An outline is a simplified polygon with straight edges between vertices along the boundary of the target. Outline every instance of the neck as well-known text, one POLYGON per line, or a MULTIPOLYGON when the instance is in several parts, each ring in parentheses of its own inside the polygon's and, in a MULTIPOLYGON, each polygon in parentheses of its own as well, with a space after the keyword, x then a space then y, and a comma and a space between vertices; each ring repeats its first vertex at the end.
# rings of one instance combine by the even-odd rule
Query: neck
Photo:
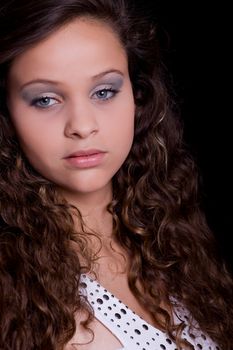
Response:
MULTIPOLYGON (((107 205, 111 202, 112 198, 112 185, 108 184, 103 188, 94 192, 86 193, 77 193, 73 192, 65 193, 63 192, 62 194, 68 202, 78 208, 82 216, 84 224, 88 229, 93 231, 103 237, 111 237, 112 231, 112 216, 107 210, 107 205)), ((78 220, 75 220, 76 228, 78 232, 80 227, 78 220)))
MULTIPOLYGON (((72 194, 64 196, 67 201, 78 208, 82 216, 86 232, 94 233, 94 235, 87 234, 86 238, 87 250, 88 251, 95 255, 95 262, 91 270, 96 272, 100 277, 109 274, 113 275, 117 272, 126 270, 126 258, 124 253, 117 243, 112 235, 113 223, 112 214, 107 211, 107 207, 112 199, 112 187, 108 186, 100 191, 93 192, 88 194, 78 195, 72 194)), ((79 250, 77 245, 77 252, 80 258, 81 265, 86 266, 86 261, 85 254, 79 250)), ((81 232, 80 221, 78 217, 74 217, 76 231, 81 232)))

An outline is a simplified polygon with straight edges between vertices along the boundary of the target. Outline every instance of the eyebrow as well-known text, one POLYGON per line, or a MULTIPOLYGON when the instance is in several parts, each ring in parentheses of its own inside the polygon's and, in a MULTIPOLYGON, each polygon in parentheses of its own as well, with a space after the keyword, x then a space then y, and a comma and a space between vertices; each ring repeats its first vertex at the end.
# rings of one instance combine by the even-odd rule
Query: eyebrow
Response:
MULTIPOLYGON (((44 79, 35 79, 23 84, 20 88, 20 90, 22 90, 26 87, 33 84, 45 84, 55 86, 59 85, 59 82, 53 81, 54 80, 44 79)), ((119 71, 121 70, 113 69, 109 69, 105 71, 93 76, 91 79, 94 81, 101 78, 106 75, 112 73, 116 73, 122 75, 120 76, 124 76, 123 72, 119 71)))

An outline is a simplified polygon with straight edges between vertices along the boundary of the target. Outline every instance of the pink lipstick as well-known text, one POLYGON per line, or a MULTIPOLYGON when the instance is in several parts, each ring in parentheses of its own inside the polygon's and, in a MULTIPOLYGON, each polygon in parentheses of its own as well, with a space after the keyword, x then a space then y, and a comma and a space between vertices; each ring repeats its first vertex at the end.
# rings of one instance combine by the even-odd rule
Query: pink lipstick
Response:
POLYGON ((94 167, 100 165, 106 153, 100 150, 94 149, 90 149, 88 150, 82 150, 72 153, 65 157, 65 159, 68 163, 69 165, 82 169, 94 167))

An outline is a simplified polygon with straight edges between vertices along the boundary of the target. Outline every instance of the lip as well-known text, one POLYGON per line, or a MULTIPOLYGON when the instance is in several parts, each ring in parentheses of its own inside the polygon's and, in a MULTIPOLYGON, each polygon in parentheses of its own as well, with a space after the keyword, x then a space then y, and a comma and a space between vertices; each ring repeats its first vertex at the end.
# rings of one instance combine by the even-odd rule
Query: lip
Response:
POLYGON ((106 152, 96 149, 90 149, 88 150, 81 150, 70 154, 64 158, 69 165, 73 167, 82 169, 95 167, 101 164, 103 159, 105 156, 106 152))
POLYGON ((76 152, 74 152, 65 157, 65 159, 74 157, 89 156, 96 154, 102 153, 106 153, 104 151, 97 149, 89 149, 87 150, 80 150, 76 152))

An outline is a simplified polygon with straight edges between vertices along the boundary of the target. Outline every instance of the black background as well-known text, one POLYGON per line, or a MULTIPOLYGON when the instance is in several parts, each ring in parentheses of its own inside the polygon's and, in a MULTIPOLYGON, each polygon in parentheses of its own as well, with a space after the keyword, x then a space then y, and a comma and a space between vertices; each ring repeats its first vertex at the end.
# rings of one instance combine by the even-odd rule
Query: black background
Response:
POLYGON ((184 136, 197 163, 203 180, 202 192, 203 204, 208 223, 218 242, 219 250, 229 267, 233 272, 233 259, 231 239, 233 231, 232 208, 232 178, 231 174, 233 129, 231 122, 232 115, 230 103, 231 99, 230 62, 229 58, 232 39, 230 33, 230 21, 227 17, 231 10, 225 7, 224 2, 220 4, 217 0, 215 4, 202 1, 168 1, 164 0, 150 1, 142 1, 138 0, 138 4, 143 11, 150 15, 160 28, 163 58, 173 78, 173 83, 181 109, 181 114, 184 121, 184 136))

